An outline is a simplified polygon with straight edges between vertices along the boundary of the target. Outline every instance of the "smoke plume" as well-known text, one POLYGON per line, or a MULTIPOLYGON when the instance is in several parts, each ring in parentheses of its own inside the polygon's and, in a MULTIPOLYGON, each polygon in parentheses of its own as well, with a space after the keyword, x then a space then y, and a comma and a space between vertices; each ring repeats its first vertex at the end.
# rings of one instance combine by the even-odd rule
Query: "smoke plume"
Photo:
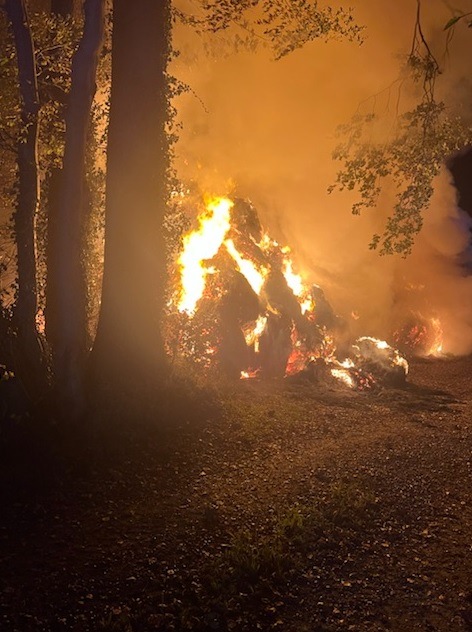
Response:
MULTIPOLYGON (((257 207, 266 228, 279 241, 290 245, 304 277, 322 286, 335 308, 351 325, 354 333, 386 337, 412 314, 440 319, 444 330, 444 351, 458 354, 472 351, 472 278, 467 276, 466 258, 470 237, 470 219, 457 207, 456 193, 446 168, 435 184, 435 193, 412 255, 407 258, 381 256, 367 248, 374 232, 380 232, 385 218, 393 212, 394 192, 386 186, 376 207, 355 218, 351 213, 352 194, 326 192, 340 166, 331 157, 337 142, 336 127, 348 121, 358 108, 374 109, 380 113, 396 106, 401 60, 410 51, 416 10, 416 0, 381 3, 376 0, 358 0, 353 11, 358 23, 365 25, 365 41, 361 46, 347 41, 314 42, 276 62, 265 49, 226 53, 225 35, 217 35, 211 46, 215 55, 205 55, 202 41, 186 27, 177 28, 175 46, 182 51, 175 64, 175 74, 192 88, 175 102, 183 126, 176 150, 176 164, 180 177, 196 183, 205 192, 249 197, 257 207)), ((461 108, 461 115, 469 117, 472 101, 472 35, 465 25, 458 25, 446 54, 444 26, 453 14, 447 2, 440 0, 423 1, 423 30, 442 66, 441 89, 453 108, 461 108)), ((406 108, 417 97, 411 89, 403 88, 400 107, 406 108)), ((469 1, 455 2, 455 9, 470 10, 469 1)))

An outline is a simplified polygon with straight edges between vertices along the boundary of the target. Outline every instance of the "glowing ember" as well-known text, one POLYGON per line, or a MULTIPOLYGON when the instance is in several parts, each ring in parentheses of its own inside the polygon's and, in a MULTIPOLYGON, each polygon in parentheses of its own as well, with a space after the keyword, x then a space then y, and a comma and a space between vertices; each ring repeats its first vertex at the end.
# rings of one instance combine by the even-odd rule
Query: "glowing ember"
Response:
POLYGON ((396 343, 401 348, 407 349, 416 355, 422 357, 427 356, 439 357, 445 354, 444 345, 444 335, 441 321, 437 316, 427 317, 418 312, 411 314, 410 318, 398 330, 394 332, 393 337, 396 343))
POLYGON ((206 276, 213 271, 211 267, 207 269, 203 262, 212 259, 217 253, 230 227, 230 210, 234 203, 227 198, 215 198, 210 200, 206 207, 207 213, 199 218, 199 229, 185 236, 183 242, 183 250, 177 262, 181 267, 181 295, 177 310, 191 315, 195 312, 196 306, 204 292, 206 276))
POLYGON ((259 296, 268 272, 267 268, 261 267, 259 270, 254 263, 248 259, 245 259, 237 250, 232 240, 228 239, 224 242, 230 256, 233 258, 237 265, 239 270, 247 280, 254 292, 259 296))
POLYGON ((314 359, 309 357, 306 349, 303 345, 301 340, 298 337, 298 333, 296 327, 292 325, 291 335, 292 349, 286 365, 285 374, 287 376, 294 375, 303 370, 309 360, 314 359))

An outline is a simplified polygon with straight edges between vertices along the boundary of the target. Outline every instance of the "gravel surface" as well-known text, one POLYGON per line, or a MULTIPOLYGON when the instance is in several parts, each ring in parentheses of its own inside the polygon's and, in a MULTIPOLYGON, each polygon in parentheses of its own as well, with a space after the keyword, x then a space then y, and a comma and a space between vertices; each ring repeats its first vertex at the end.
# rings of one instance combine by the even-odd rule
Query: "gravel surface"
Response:
POLYGON ((385 631, 472 631, 472 431, 471 358, 413 362, 407 388, 358 394, 338 387, 285 381, 236 383, 213 391, 202 423, 194 423, 194 411, 181 407, 178 432, 158 433, 147 427, 118 437, 103 446, 103 436, 85 460, 72 460, 52 469, 31 468, 38 485, 6 499, 0 521, 0 629, 9 631, 52 630, 180 630, 385 631))

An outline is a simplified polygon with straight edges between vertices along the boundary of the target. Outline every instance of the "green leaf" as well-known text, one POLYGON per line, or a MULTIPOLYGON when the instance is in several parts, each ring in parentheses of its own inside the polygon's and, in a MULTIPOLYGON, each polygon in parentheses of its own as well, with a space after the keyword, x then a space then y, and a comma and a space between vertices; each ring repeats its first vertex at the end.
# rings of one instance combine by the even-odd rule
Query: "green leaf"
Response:
POLYGON ((454 25, 463 17, 462 15, 458 15, 451 18, 447 23, 444 28, 444 30, 448 30, 449 29, 454 25))

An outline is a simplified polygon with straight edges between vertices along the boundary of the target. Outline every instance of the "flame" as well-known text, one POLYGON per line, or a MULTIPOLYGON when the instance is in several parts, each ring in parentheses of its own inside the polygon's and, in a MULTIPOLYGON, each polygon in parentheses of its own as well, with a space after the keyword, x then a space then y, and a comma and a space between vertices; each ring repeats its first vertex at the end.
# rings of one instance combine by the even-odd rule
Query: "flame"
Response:
POLYGON ((230 227, 230 211, 234 204, 229 198, 213 198, 206 204, 206 212, 199 217, 199 229, 186 235, 183 240, 183 249, 178 261, 181 268, 181 292, 178 309, 181 313, 185 312, 189 315, 194 315, 197 304, 204 292, 207 275, 215 271, 211 268, 205 267, 204 261, 212 259, 218 252, 230 227))
POLYGON ((239 253, 231 239, 227 239, 224 243, 230 256, 233 258, 237 265, 239 270, 247 280, 254 292, 258 295, 260 295, 262 287, 268 274, 268 269, 262 266, 258 269, 254 263, 248 259, 246 259, 239 253))
POLYGON ((286 365, 285 376, 295 375, 305 367, 308 359, 306 350, 303 347, 301 340, 299 339, 296 327, 293 324, 291 334, 292 349, 286 365))
POLYGON ((257 377, 259 373, 259 368, 255 370, 241 371, 240 378, 243 379, 252 379, 257 377))
POLYGON ((427 355, 439 357, 443 354, 443 331, 441 322, 439 318, 434 317, 430 319, 430 323, 432 331, 434 338, 429 350, 428 349, 427 355))
POLYGON ((393 361, 394 365, 398 366, 403 368, 405 372, 405 375, 408 375, 409 369, 409 365, 407 360, 402 356, 401 356, 397 350, 393 349, 394 353, 393 361))
POLYGON ((267 321, 267 316, 260 316, 255 323, 256 324, 246 326, 244 329, 244 333, 246 344, 249 346, 254 346, 255 353, 259 353, 259 342, 260 338, 264 331, 266 327, 267 321))
MULTIPOLYGON (((182 252, 178 260, 181 276, 181 286, 177 305, 178 311, 192 318, 205 291, 208 275, 216 271, 210 262, 224 247, 239 271, 246 279, 255 294, 260 297, 267 278, 273 267, 282 272, 286 285, 297 299, 301 312, 295 315, 291 308, 286 311, 276 303, 276 307, 271 305, 271 286, 258 301, 259 310, 247 318, 254 318, 258 312, 259 317, 243 326, 241 321, 243 312, 235 312, 235 327, 243 334, 247 349, 236 348, 235 363, 243 380, 262 375, 293 375, 312 367, 318 380, 324 371, 351 389, 364 390, 371 388, 377 383, 377 374, 382 380, 386 374, 399 379, 408 373, 408 362, 385 341, 367 336, 359 339, 351 346, 350 357, 342 361, 337 360, 335 338, 337 320, 322 292, 307 284, 301 274, 296 273, 289 246, 281 246, 265 233, 258 244, 253 236, 244 233, 244 224, 231 223, 234 203, 226 197, 213 197, 206 204, 205 212, 198 217, 198 228, 184 237, 182 252), (260 354, 260 340, 266 332, 268 353, 260 354), (236 234, 236 243, 229 237, 236 234)), ((203 352, 208 360, 217 355, 216 334, 203 352)), ((440 353, 442 338, 440 323, 437 319, 431 322, 438 334, 433 352, 440 353)), ((210 328, 217 332, 219 324, 217 320, 210 328)), ((222 297, 216 291, 212 291, 215 301, 222 297)))
POLYGON ((259 243, 255 244, 264 252, 267 253, 275 249, 279 248, 279 246, 278 242, 274 240, 270 237, 268 233, 264 233, 259 243))
POLYGON ((363 336, 356 341, 355 348, 359 349, 359 345, 362 345, 363 342, 371 343, 380 351, 386 352, 383 355, 387 364, 389 363, 393 366, 401 367, 407 376, 409 369, 409 365, 406 359, 395 349, 389 345, 386 341, 368 336, 363 336))
POLYGON ((303 315, 308 312, 312 312, 315 308, 315 303, 304 283, 301 276, 293 271, 293 263, 291 259, 288 255, 290 251, 289 247, 281 249, 285 254, 283 261, 283 274, 288 286, 299 300, 301 310, 303 315))
POLYGON ((402 329, 398 330, 393 333, 393 338, 397 344, 401 344, 415 351, 421 348, 424 343, 425 339, 427 339, 428 333, 426 325, 422 324, 415 324, 407 330, 402 329))
POLYGON ((350 388, 355 388, 356 384, 348 369, 342 368, 338 369, 332 368, 331 373, 335 378, 341 381, 350 388))
POLYGON ((379 350, 386 350, 390 348, 390 345, 385 341, 369 336, 364 336, 360 338, 359 337, 358 342, 369 341, 373 343, 379 350))
POLYGON ((286 256, 283 261, 283 273, 288 286, 289 286, 295 296, 300 297, 303 295, 305 288, 301 276, 293 272, 293 263, 291 259, 286 256))

